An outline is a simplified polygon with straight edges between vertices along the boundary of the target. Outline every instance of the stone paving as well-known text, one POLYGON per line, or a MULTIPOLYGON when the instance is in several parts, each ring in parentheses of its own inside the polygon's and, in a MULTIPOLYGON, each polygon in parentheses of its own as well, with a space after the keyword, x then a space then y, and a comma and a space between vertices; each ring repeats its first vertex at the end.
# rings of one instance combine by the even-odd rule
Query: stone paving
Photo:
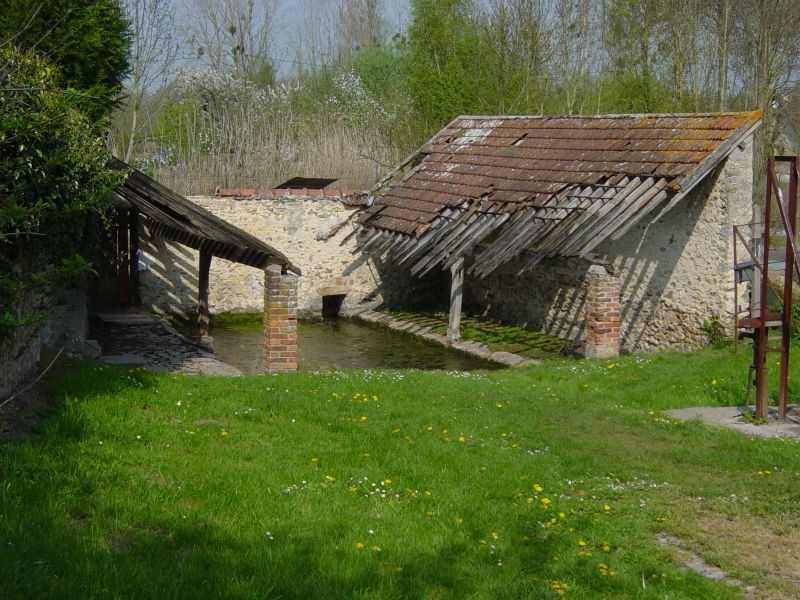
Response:
POLYGON ((371 323, 379 323, 393 330, 403 331, 463 352, 478 357, 512 367, 540 364, 539 360, 526 358, 509 352, 493 351, 486 345, 476 341, 464 340, 450 342, 446 336, 433 332, 431 328, 397 318, 393 316, 370 310, 365 310, 358 312, 353 312, 347 315, 371 323))
POLYGON ((155 371, 179 372, 188 374, 205 375, 239 376, 242 374, 238 369, 219 360, 211 353, 192 343, 161 318, 141 313, 102 313, 97 315, 98 323, 95 334, 102 349, 102 360, 109 364, 133 367, 140 367, 155 371))
POLYGON ((752 408, 738 407, 696 407, 668 410, 663 413, 670 418, 681 420, 699 420, 708 425, 712 426, 729 428, 753 437, 775 438, 782 437, 800 437, 800 405, 789 405, 786 422, 778 421, 777 408, 769 407, 767 422, 762 424, 756 424, 743 421, 742 416, 746 410, 752 411, 752 408))

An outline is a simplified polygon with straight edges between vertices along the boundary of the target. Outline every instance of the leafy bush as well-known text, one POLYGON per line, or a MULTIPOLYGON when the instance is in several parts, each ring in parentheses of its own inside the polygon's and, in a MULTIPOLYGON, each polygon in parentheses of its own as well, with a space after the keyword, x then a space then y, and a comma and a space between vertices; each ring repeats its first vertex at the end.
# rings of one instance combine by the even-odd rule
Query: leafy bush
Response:
POLYGON ((30 53, 11 48, 0 50, 0 284, 0 340, 8 334, 16 324, 26 322, 30 316, 28 308, 19 304, 28 289, 41 288, 58 275, 86 271, 88 265, 79 252, 90 258, 96 248, 108 207, 107 197, 111 189, 122 181, 124 173, 111 167, 109 154, 89 119, 79 108, 80 96, 56 90, 57 71, 52 65, 30 53))

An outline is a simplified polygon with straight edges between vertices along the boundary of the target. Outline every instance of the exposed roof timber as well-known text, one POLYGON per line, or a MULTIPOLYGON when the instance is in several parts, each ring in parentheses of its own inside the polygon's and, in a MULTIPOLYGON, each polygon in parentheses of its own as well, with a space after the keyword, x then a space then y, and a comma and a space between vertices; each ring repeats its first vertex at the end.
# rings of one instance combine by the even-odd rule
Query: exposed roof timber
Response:
POLYGON ((262 269, 269 264, 280 264, 286 269, 300 275, 300 269, 293 265, 285 255, 257 238, 223 220, 140 172, 119 161, 117 167, 130 171, 125 183, 114 190, 116 195, 136 208, 160 234, 169 239, 196 249, 204 248, 215 256, 262 269))

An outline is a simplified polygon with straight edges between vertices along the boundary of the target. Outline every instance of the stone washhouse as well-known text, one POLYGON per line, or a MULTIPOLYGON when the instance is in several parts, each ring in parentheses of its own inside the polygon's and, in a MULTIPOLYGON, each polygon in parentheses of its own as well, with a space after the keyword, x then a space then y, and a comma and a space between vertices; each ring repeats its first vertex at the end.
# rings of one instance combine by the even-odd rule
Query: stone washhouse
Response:
MULTIPOLYGON (((153 262, 141 247, 155 239, 168 244, 175 250, 164 259, 168 269, 180 269, 192 275, 192 290, 184 289, 183 303, 193 306, 183 316, 196 315, 201 339, 209 336, 209 318, 210 276, 212 261, 215 257, 227 265, 238 264, 243 265, 262 280, 260 309, 264 312, 263 324, 264 340, 263 347, 265 368, 271 372, 297 369, 297 301, 299 268, 278 250, 167 188, 139 171, 120 163, 120 168, 130 169, 130 173, 123 185, 115 189, 112 199, 118 218, 116 241, 118 260, 114 291, 118 302, 141 306, 150 289, 141 282, 142 268, 153 262), (191 265, 186 262, 187 252, 195 259, 191 265)), ((170 294, 165 292, 163 300, 169 302, 170 294)))
POLYGON ((585 356, 608 357, 622 350, 691 349, 707 344, 704 326, 713 321, 733 326, 734 294, 732 226, 752 221, 753 163, 753 134, 762 121, 760 111, 743 113, 587 116, 572 117, 464 116, 455 119, 374 188, 370 205, 362 210, 354 237, 385 283, 391 277, 395 289, 407 291, 394 300, 400 305, 413 303, 415 296, 450 292, 449 338, 457 340, 462 307, 474 314, 531 327, 567 339, 585 342, 585 356))

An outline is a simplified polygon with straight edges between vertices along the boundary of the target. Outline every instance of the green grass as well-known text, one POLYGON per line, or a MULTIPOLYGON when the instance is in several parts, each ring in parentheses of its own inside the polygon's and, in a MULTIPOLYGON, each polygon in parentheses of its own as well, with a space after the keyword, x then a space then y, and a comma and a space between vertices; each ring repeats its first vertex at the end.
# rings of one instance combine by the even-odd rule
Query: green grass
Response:
MULTIPOLYGON (((483 343, 493 351, 511 352, 527 358, 538 359, 547 359, 558 358, 562 349, 566 346, 570 346, 571 342, 552 335, 539 332, 516 325, 506 324, 495 321, 480 319, 467 315, 462 315, 460 330, 462 339, 483 343)), ((442 335, 447 333, 448 314, 442 311, 412 312, 383 310, 382 312, 402 320, 430 327, 433 332, 442 335)))
POLYGON ((30 438, 0 448, 0 598, 560 598, 736 598, 738 589, 681 570, 654 537, 662 530, 680 537, 732 574, 778 597, 792 598, 797 588, 759 559, 751 565, 737 546, 704 527, 716 516, 745 537, 756 525, 780 542, 798 533, 800 446, 793 442, 754 439, 692 423, 669 422, 658 411, 671 407, 739 403, 748 357, 717 349, 697 353, 628 357, 612 361, 557 361, 536 367, 483 374, 401 371, 303 373, 234 379, 190 377, 76 364, 50 380, 57 407, 30 438))

